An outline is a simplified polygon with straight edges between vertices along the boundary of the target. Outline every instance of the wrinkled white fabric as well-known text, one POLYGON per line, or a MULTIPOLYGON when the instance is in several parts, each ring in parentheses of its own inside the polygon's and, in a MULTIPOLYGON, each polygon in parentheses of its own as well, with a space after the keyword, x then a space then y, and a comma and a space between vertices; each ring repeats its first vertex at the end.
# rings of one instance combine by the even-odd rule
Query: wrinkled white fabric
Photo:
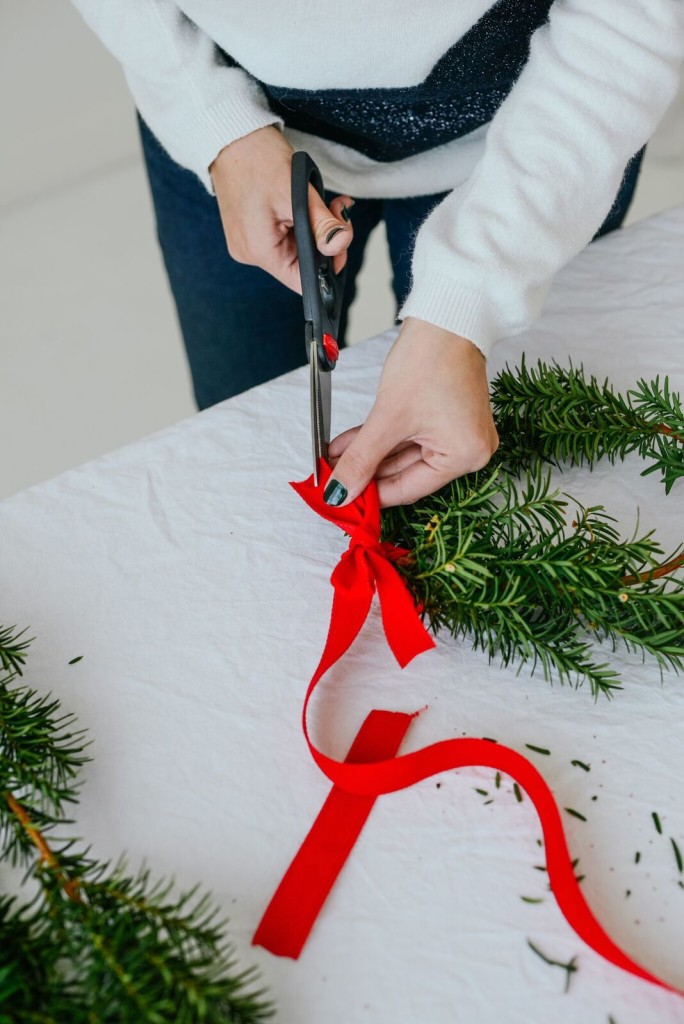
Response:
MULTIPOLYGON (((379 800, 298 962, 278 959, 249 943, 261 914, 328 792, 328 783, 311 761, 300 730, 301 701, 325 640, 331 595, 329 575, 346 543, 338 530, 316 519, 287 485, 309 474, 308 375, 302 369, 0 503, 0 622, 27 625, 35 638, 24 678, 30 685, 58 696, 94 739, 76 825, 103 859, 125 851, 134 867, 145 857, 156 872, 210 887, 228 915, 241 963, 258 962, 285 1024, 417 1024, 505 1024, 603 1022, 676 1024, 684 1019, 684 1002, 604 963, 574 936, 546 889, 538 822, 529 800, 518 803, 506 778, 497 791, 490 770, 461 770, 379 800), (563 971, 545 965, 527 946, 528 937, 553 960, 578 956, 579 970, 565 996, 563 971), (545 898, 538 906, 520 896, 545 898)), ((314 736, 327 752, 342 757, 369 709, 410 710, 429 705, 410 731, 406 749, 452 735, 491 736, 529 755, 551 785, 561 806, 579 809, 589 820, 565 819, 588 899, 604 927, 642 965, 684 988, 684 899, 669 837, 684 845, 684 680, 621 652, 605 655, 623 670, 625 688, 610 703, 498 665, 447 636, 401 673, 391 659, 376 611, 354 648, 323 683, 313 711, 314 736), (526 750, 526 742, 552 750, 548 757, 526 750), (659 813, 665 835, 655 832, 650 812, 659 813), (575 758, 592 765, 588 774, 569 763, 575 758)), ((582 253, 557 279, 545 314, 533 331, 499 346, 491 370, 521 357, 572 360, 625 390, 641 376, 669 375, 674 388, 684 391, 683 207, 611 236, 582 253)), ((639 511, 642 529, 654 527, 668 552, 683 539, 684 480, 666 497, 656 475, 640 478, 641 462, 564 473, 560 485, 588 504, 603 502, 630 535, 639 511)), ((336 431, 364 418, 393 331, 344 352, 334 376, 333 417, 336 431)))

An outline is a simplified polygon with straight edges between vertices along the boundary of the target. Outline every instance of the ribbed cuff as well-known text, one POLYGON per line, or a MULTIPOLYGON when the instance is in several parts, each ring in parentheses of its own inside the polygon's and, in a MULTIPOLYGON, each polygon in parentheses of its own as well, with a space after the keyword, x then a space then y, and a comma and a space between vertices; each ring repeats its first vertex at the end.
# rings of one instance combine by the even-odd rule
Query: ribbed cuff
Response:
POLYGON ((192 152, 195 164, 193 169, 210 194, 214 194, 209 168, 221 150, 230 143, 254 131, 269 125, 274 125, 281 128, 284 124, 283 119, 263 105, 256 103, 253 96, 248 93, 233 92, 217 104, 200 114, 188 128, 186 138, 188 152, 192 152))
POLYGON ((402 320, 410 316, 421 319, 468 339, 475 344, 486 358, 489 354, 493 345, 505 335, 497 316, 484 295, 463 287, 452 279, 432 272, 417 274, 414 268, 414 284, 398 314, 398 319, 402 320))

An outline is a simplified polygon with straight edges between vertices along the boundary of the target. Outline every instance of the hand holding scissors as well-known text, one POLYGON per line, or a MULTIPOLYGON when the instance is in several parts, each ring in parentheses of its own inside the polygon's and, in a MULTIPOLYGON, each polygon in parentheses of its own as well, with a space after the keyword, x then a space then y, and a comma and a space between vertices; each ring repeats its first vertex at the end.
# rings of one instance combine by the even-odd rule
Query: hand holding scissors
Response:
MULTIPOLYGON (((229 253, 237 262, 260 268, 294 291, 301 294, 298 254, 294 236, 291 197, 291 171, 293 148, 278 128, 268 125, 236 140, 222 150, 210 168, 229 253)), ((343 211, 353 203, 351 197, 343 194, 336 196, 328 203, 312 186, 309 190, 309 209, 312 228, 319 250, 332 258, 335 270, 339 270, 346 262, 347 250, 353 235, 352 226, 343 211)))

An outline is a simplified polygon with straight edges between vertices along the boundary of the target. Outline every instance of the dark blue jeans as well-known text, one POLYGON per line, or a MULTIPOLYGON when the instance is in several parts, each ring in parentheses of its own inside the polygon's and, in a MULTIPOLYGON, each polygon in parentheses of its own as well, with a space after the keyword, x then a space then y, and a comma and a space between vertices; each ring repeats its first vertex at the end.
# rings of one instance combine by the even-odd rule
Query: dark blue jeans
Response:
MULTIPOLYGON (((302 298, 260 268, 237 263, 228 253, 217 205, 193 173, 175 164, 143 122, 139 119, 142 146, 156 215, 157 232, 178 315, 190 367, 197 404, 200 410, 306 363, 302 298)), ((338 342, 344 346, 349 308, 356 294, 356 281, 370 233, 384 219, 393 274, 392 283, 398 310, 409 291, 413 235, 431 210, 448 192, 400 199, 357 199, 350 213, 355 236, 348 250, 348 266, 338 342)), ((643 151, 629 165, 616 202, 597 236, 620 226, 631 202, 643 151)), ((330 202, 337 193, 326 192, 326 202, 330 202)))

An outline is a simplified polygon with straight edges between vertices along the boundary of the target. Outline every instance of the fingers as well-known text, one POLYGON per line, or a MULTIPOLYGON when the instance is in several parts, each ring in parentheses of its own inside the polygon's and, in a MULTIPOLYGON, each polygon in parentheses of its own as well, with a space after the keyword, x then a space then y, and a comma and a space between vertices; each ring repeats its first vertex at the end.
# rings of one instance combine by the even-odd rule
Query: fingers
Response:
POLYGON ((422 460, 422 451, 421 446, 413 442, 404 442, 403 446, 388 454, 379 465, 375 475, 377 481, 387 478, 394 477, 403 472, 416 463, 422 460))
MULTIPOLYGON (((332 200, 328 209, 314 188, 310 185, 310 212, 317 248, 325 255, 332 256, 334 273, 339 273, 347 262, 347 248, 353 237, 353 229, 348 218, 348 212, 355 202, 350 196, 339 196, 332 200), (347 219, 343 216, 346 209, 347 219)), ((280 237, 263 257, 248 260, 259 266, 296 293, 302 294, 300 270, 292 222, 281 222, 278 226, 280 237)))
MULTIPOLYGON (((412 503, 448 484, 453 479, 481 468, 487 464, 498 443, 498 437, 488 447, 467 452, 458 462, 445 462, 443 458, 413 441, 403 440, 396 444, 378 461, 373 476, 377 484, 381 508, 412 503)), ((365 428, 356 426, 337 436, 329 445, 329 462, 333 470, 333 479, 350 493, 338 503, 345 504, 361 492, 371 478, 362 468, 356 473, 358 458, 353 449, 363 448, 366 463, 373 461, 372 449, 368 450, 365 428), (352 448, 352 467, 350 470, 345 454, 352 448)), ((380 442, 375 451, 381 451, 386 445, 380 442)))
POLYGON ((340 195, 331 200, 329 207, 330 211, 347 226, 350 222, 350 212, 355 203, 354 199, 347 195, 340 195))
POLYGON ((439 453, 414 443, 391 459, 384 460, 388 466, 396 465, 396 472, 387 474, 378 472, 376 476, 381 508, 413 503, 437 490, 459 477, 479 470, 486 466, 498 446, 498 436, 494 430, 494 436, 487 439, 477 438, 456 456, 445 458, 444 453, 439 453))
POLYGON ((382 478, 378 480, 378 494, 381 507, 387 507, 412 503, 427 495, 432 493, 451 481, 455 474, 431 466, 419 458, 402 471, 392 476, 382 478))
POLYGON ((365 488, 375 474, 380 464, 401 440, 395 433, 395 426, 393 422, 377 410, 377 405, 371 412, 365 424, 354 431, 345 432, 347 436, 352 435, 349 441, 344 435, 340 435, 331 446, 333 453, 342 450, 335 464, 333 473, 325 489, 323 497, 327 504, 334 506, 346 505, 355 499, 365 488))
MULTIPOLYGON (((419 445, 412 442, 406 441, 392 451, 380 462, 374 475, 376 480, 395 475, 401 472, 422 458, 422 451, 419 445)), ((334 470, 342 454, 335 456, 329 452, 328 462, 333 470, 334 470)), ((354 436, 360 428, 355 428, 347 434, 354 436)), ((352 441, 350 435, 348 442, 352 441)))
POLYGON ((300 295, 302 294, 301 277, 296 245, 293 230, 289 229, 284 232, 274 248, 269 252, 268 256, 261 265, 263 269, 289 288, 300 295))
MULTIPOLYGON (((395 477, 422 459, 422 450, 420 445, 408 440, 403 440, 392 448, 379 463, 374 475, 375 480, 379 481, 388 478, 395 477)), ((333 475, 337 478, 336 468, 344 452, 358 435, 362 426, 351 428, 339 435, 329 444, 328 461, 333 471, 333 475)))
MULTIPOLYGON (((332 200, 329 208, 314 187, 309 185, 309 209, 312 227, 317 247, 320 252, 328 256, 338 256, 345 253, 353 237, 353 229, 348 216, 348 212, 354 204, 350 196, 339 196, 332 200), (347 211, 347 220, 342 214, 347 211)), ((333 262, 336 273, 338 269, 335 264, 338 260, 333 262)))
MULTIPOLYGON (((351 197, 345 196, 339 196, 332 200, 329 207, 333 214, 347 226, 350 228, 351 236, 342 252, 333 255, 333 269, 335 274, 339 274, 347 262, 347 249, 353 238, 353 226, 350 221, 350 211, 355 202, 351 197)), ((333 245, 340 237, 340 233, 333 239, 333 245)))
POLYGON ((448 484, 453 479, 483 467, 497 448, 496 442, 479 453, 470 451, 458 462, 444 462, 437 454, 410 440, 401 440, 379 458, 374 472, 368 473, 369 466, 386 446, 390 431, 378 436, 378 443, 375 447, 370 443, 364 427, 354 427, 337 436, 329 446, 329 462, 333 470, 333 475, 324 495, 329 504, 346 504, 359 494, 373 477, 376 481, 381 507, 410 504, 448 484), (333 485, 338 483, 348 493, 340 498, 333 485), (340 501, 329 501, 327 496, 329 488, 340 501), (430 458, 435 458, 435 465, 430 462, 430 458))
MULTIPOLYGON (((388 451, 379 461, 373 475, 377 485, 381 507, 412 503, 442 487, 456 477, 472 470, 475 466, 465 465, 458 471, 444 465, 432 465, 424 460, 425 451, 420 444, 404 439, 388 451)), ((371 478, 370 475, 363 485, 356 489, 355 482, 368 474, 354 475, 354 470, 349 470, 344 456, 351 446, 366 446, 366 438, 362 434, 363 427, 354 427, 337 436, 329 446, 329 462, 333 470, 333 478, 346 486, 350 493, 347 499, 339 503, 344 504, 353 499, 351 492, 360 493, 371 478)))
POLYGON ((361 424, 345 431, 336 437, 330 442, 329 449, 329 461, 337 461, 342 454, 361 429, 361 424))

